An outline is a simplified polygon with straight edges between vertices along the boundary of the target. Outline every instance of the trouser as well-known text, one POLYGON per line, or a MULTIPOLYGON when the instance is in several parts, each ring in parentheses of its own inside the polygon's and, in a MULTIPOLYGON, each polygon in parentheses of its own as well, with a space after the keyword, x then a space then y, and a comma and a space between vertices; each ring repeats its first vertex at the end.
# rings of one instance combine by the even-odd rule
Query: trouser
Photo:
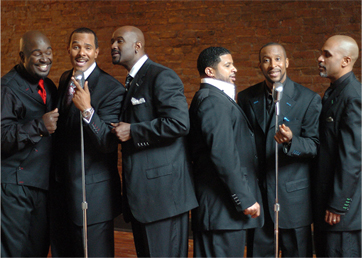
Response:
POLYGON ((189 213, 187 212, 173 217, 150 223, 140 223, 134 218, 131 219, 132 228, 137 255, 139 257, 188 257, 188 241, 189 213))
POLYGON ((361 257, 361 230, 353 231, 335 232, 337 231, 323 231, 315 230, 314 233, 316 256, 319 257, 361 257))
POLYGON ((243 257, 244 253, 246 238, 246 230, 214 230, 210 231, 194 231, 194 257, 243 257))
POLYGON ((1 257, 47 257, 49 249, 49 232, 47 208, 47 191, 36 188, 13 184, 1 184, 1 257))

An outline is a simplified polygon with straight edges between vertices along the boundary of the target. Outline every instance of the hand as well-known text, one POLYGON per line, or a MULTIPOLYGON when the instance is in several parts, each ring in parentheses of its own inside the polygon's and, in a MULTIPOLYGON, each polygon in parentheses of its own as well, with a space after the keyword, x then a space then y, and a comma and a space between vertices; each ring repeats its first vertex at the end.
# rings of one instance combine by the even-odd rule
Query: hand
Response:
POLYGON ((244 214, 247 215, 251 215, 252 218, 256 218, 256 217, 260 216, 260 206, 257 201, 256 203, 251 206, 243 211, 244 214))
POLYGON ((111 123, 111 124, 114 128, 112 129, 112 133, 116 134, 116 135, 119 139, 119 140, 123 142, 127 141, 131 139, 130 128, 131 124, 122 122, 118 122, 120 123, 111 123))
POLYGON ((326 209, 325 222, 333 226, 334 225, 339 223, 340 221, 340 219, 341 215, 333 213, 327 210, 326 209))
POLYGON ((276 142, 280 144, 283 143, 288 143, 292 140, 293 134, 289 127, 284 124, 280 125, 279 124, 279 129, 277 133, 275 134, 274 138, 276 142))
POLYGON ((91 108, 91 99, 89 90, 88 86, 88 82, 87 80, 84 84, 84 90, 76 80, 73 76, 71 79, 76 87, 73 96, 73 102, 78 109, 82 112, 86 109, 91 108))
POLYGON ((59 115, 58 110, 56 107, 54 110, 44 114, 42 117, 44 123, 49 133, 52 134, 54 133, 57 127, 57 123, 59 115))

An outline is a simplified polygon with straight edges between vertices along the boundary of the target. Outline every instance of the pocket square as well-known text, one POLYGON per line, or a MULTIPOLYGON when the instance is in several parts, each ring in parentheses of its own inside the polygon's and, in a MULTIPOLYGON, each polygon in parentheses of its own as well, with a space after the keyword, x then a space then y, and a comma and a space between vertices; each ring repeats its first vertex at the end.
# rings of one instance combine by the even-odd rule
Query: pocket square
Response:
POLYGON ((131 103, 132 101, 132 105, 138 105, 146 102, 144 98, 137 99, 133 97, 132 96, 131 103))

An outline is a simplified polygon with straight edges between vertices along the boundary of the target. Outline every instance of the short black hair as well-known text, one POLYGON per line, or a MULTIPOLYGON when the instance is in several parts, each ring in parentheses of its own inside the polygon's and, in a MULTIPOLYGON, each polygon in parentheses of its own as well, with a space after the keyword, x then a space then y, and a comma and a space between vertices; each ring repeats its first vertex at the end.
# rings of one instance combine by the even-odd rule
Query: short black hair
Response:
POLYGON ((280 46, 283 50, 285 58, 287 58, 286 50, 285 49, 283 45, 279 43, 274 42, 270 42, 266 44, 260 48, 259 53, 259 62, 261 62, 261 53, 262 49, 263 49, 269 46, 274 45, 280 46))
POLYGON ((220 56, 227 54, 231 54, 230 51, 225 48, 221 47, 210 47, 205 49, 200 53, 200 54, 197 61, 197 68, 199 72, 200 76, 203 76, 207 74, 205 74, 205 70, 208 66, 209 67, 215 68, 220 61, 221 61, 220 56))
POLYGON ((71 33, 70 37, 69 38, 68 45, 69 47, 71 42, 70 42, 73 35, 73 34, 78 33, 82 33, 93 34, 94 36, 94 42, 96 50, 98 47, 98 39, 94 31, 90 29, 85 27, 80 27, 82 28, 79 28, 75 30, 71 33))

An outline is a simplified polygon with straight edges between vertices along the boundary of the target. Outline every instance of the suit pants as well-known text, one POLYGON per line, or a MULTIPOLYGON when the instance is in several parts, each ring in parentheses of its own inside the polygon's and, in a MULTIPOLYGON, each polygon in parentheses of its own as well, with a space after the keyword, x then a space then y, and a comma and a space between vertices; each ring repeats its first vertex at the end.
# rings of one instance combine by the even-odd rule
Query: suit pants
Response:
POLYGON ((361 230, 353 231, 342 231, 344 232, 336 231, 323 231, 315 230, 314 233, 316 256, 319 257, 361 257, 361 230))
MULTIPOLYGON (((263 227, 250 230, 248 230, 247 239, 247 245, 248 257, 275 257, 275 244, 274 223, 271 218, 267 205, 267 201, 263 199, 265 218, 265 222, 263 227)), ((312 244, 312 240, 311 225, 302 227, 287 229, 279 228, 279 248, 282 252, 282 257, 312 257, 313 253, 312 244)))
MULTIPOLYGON (((51 225, 51 249, 52 257, 84 257, 83 232, 83 226, 78 226, 68 220, 67 222, 63 221, 56 225, 51 225)), ((90 225, 87 226, 88 252, 88 257, 114 257, 114 220, 108 221, 90 225)))
POLYGON ((139 257, 188 257, 188 236, 189 212, 187 212, 173 217, 150 223, 140 223, 134 218, 131 219, 132 228, 137 255, 139 257))
POLYGON ((213 230, 211 231, 194 231, 194 257, 244 257, 244 253, 246 240, 246 230, 213 230))
POLYGON ((36 188, 13 184, 1 184, 1 257, 47 257, 49 249, 49 239, 48 235, 49 231, 47 209, 47 191, 36 188))

